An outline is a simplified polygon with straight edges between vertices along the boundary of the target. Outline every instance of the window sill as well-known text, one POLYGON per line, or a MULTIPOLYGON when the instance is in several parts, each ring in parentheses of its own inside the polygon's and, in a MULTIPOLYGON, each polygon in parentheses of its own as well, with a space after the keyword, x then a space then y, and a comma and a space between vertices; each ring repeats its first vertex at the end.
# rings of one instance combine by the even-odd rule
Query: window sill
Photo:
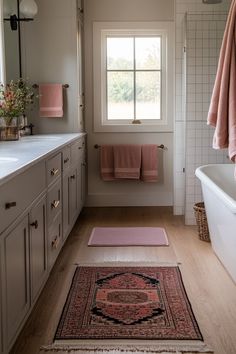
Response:
POLYGON ((129 133, 148 132, 173 132, 173 126, 171 125, 148 124, 109 124, 103 125, 95 123, 94 130, 94 132, 125 132, 129 133))

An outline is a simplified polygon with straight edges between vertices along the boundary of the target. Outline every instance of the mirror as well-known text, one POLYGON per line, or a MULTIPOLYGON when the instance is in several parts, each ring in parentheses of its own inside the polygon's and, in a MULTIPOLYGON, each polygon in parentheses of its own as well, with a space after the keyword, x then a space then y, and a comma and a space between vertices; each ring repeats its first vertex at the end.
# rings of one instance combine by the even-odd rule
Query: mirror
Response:
POLYGON ((10 24, 9 17, 14 14, 19 18, 19 0, 3 0, 4 29, 5 58, 5 67, 6 83, 12 80, 16 80, 22 77, 21 62, 21 45, 20 26, 20 22, 18 22, 17 30, 12 30, 10 24))

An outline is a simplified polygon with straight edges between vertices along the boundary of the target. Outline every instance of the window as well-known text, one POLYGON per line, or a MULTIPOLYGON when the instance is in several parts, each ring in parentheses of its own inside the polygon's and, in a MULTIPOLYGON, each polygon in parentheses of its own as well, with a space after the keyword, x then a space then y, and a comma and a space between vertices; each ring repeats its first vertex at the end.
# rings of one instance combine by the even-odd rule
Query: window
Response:
POLYGON ((173 114, 173 41, 171 37, 172 26, 168 23, 158 23, 154 22, 146 23, 100 23, 94 23, 94 123, 95 131, 135 131, 168 131, 172 130, 173 114))
POLYGON ((108 120, 119 119, 128 119, 133 121, 147 119, 160 119, 161 101, 161 37, 107 37, 106 42, 106 70, 107 118, 108 120))

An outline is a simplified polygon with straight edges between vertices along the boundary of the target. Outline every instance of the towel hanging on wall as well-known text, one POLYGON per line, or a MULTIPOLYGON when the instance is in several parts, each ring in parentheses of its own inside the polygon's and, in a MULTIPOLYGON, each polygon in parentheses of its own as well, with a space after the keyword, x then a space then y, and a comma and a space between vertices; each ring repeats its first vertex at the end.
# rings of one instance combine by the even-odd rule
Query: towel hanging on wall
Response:
POLYGON ((122 179, 139 179, 140 177, 141 159, 141 145, 114 145, 113 147, 114 159, 114 170, 115 178, 122 179))
POLYGON ((100 168, 101 178, 105 181, 110 181, 126 179, 134 180, 138 180, 140 179, 145 182, 157 182, 158 172, 158 156, 157 145, 151 144, 145 145, 101 145, 100 156, 100 168))
POLYGON ((141 177, 141 179, 145 182, 157 182, 158 174, 158 151, 156 145, 152 144, 148 144, 146 145, 142 145, 142 150, 141 148, 142 156, 141 177))
POLYGON ((236 162, 236 88, 235 84, 236 80, 236 64, 235 60, 236 56, 236 45, 235 41, 236 21, 236 1, 233 0, 230 9, 226 25, 225 31, 221 48, 217 72, 215 83, 211 100, 208 116, 207 123, 215 127, 213 142, 213 149, 219 149, 228 148, 229 156, 232 161, 236 162))
POLYGON ((63 85, 61 84, 39 84, 39 113, 40 117, 63 117, 63 85))

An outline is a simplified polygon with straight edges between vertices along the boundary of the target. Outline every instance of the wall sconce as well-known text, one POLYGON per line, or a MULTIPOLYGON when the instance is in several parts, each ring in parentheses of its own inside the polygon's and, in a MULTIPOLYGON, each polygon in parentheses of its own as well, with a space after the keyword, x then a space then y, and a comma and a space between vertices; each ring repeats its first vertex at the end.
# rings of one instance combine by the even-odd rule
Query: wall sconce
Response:
POLYGON ((33 21, 35 15, 37 14, 38 10, 37 4, 36 4, 34 0, 21 0, 20 4, 19 1, 20 0, 17 0, 17 14, 11 14, 10 13, 9 18, 4 18, 4 21, 10 21, 10 25, 12 30, 14 31, 17 30, 19 21, 25 21, 23 22, 33 21), (20 17, 20 14, 24 15, 23 16, 23 18, 20 17))

